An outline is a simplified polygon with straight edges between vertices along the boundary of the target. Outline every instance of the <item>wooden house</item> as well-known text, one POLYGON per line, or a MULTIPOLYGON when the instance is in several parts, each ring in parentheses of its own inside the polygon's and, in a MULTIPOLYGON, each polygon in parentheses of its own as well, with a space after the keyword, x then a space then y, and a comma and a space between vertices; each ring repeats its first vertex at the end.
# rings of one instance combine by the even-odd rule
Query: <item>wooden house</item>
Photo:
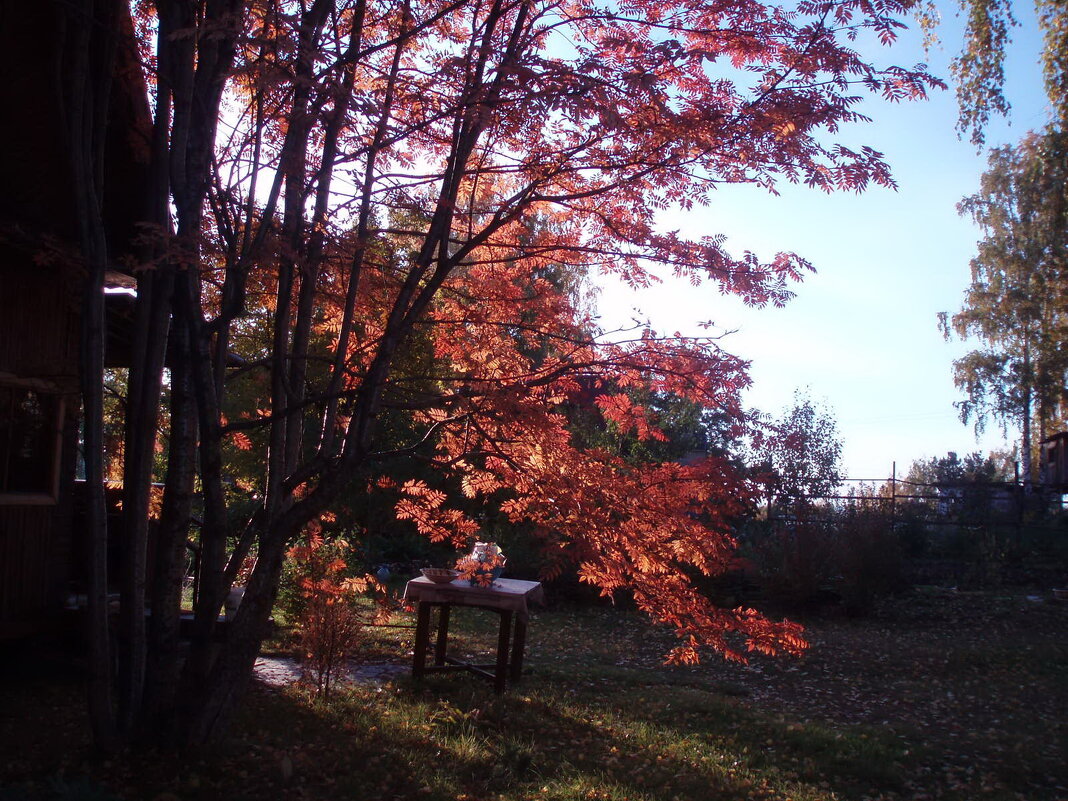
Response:
MULTIPOLYGON (((55 90, 63 45, 57 35, 57 0, 30 3, 0 0, 0 106, 8 111, 7 121, 0 128, 0 276, 0 639, 35 632, 54 623, 77 576, 82 555, 75 518, 80 375, 81 295, 85 279, 77 251, 78 223, 70 187, 73 183, 60 103, 55 90)), ((128 250, 137 229, 147 176, 148 106, 144 85, 128 48, 122 50, 112 90, 109 114, 123 123, 108 128, 117 132, 106 146, 105 214, 109 247, 114 254, 128 250), (144 133, 142 142, 130 142, 130 130, 144 133)), ((111 311, 119 320, 125 313, 117 307, 111 311)), ((115 280, 130 280, 116 271, 115 280)))

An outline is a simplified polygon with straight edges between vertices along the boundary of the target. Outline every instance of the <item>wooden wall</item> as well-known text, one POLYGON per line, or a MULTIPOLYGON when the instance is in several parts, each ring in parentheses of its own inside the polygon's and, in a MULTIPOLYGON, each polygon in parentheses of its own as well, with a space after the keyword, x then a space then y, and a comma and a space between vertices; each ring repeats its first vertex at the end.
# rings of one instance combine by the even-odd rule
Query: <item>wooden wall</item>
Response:
POLYGON ((56 569, 57 533, 54 523, 57 507, 53 505, 33 506, 0 506, 0 606, 0 637, 20 636, 47 627, 62 604, 63 578, 56 569))
POLYGON ((6 268, 0 265, 0 374, 17 377, 50 380, 61 392, 77 392, 78 358, 78 327, 77 300, 58 268, 18 269, 10 259, 6 268))
MULTIPOLYGON (((67 399, 58 497, 0 499, 0 637, 22 631, 39 619, 58 612, 73 576, 81 537, 77 526, 72 527, 74 456, 77 439, 80 307, 83 276, 77 255, 77 222, 57 78, 66 44, 58 21, 64 17, 62 0, 0 0, 0 108, 19 110, 19 118, 33 123, 0 125, 0 382, 29 382, 35 391, 56 392, 67 399)), ((119 47, 110 96, 104 175, 104 219, 110 253, 118 270, 121 256, 133 252, 140 221, 144 220, 151 121, 148 96, 138 59, 128 5, 99 6, 102 14, 121 13, 121 19, 106 18, 104 30, 117 25, 119 47)))

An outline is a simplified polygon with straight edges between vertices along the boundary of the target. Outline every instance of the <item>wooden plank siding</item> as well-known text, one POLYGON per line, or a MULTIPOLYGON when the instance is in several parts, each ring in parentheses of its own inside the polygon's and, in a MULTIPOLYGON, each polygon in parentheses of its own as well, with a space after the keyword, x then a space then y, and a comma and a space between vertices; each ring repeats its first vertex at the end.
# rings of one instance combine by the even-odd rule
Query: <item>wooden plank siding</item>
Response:
POLYGON ((4 269, 0 267, 0 373, 16 377, 49 380, 62 392, 77 392, 78 358, 78 315, 75 306, 77 301, 57 268, 4 269))
POLYGON ((54 524, 57 506, 0 506, 0 637, 18 636, 48 627, 62 607, 63 580, 65 571, 57 563, 57 549, 61 554, 64 549, 58 547, 57 528, 54 524))
MULTIPOLYGON (((83 580, 85 555, 84 526, 74 521, 77 431, 80 403, 80 319, 85 275, 78 252, 78 223, 71 164, 67 151, 56 67, 63 60, 63 36, 27 36, 26 31, 56 31, 67 16, 62 0, 0 0, 0 21, 19 24, 0 24, 0 74, 17 75, 19 80, 0 81, 0 107, 19 110, 20 118, 34 123, 0 125, 0 302, 0 384, 40 393, 56 393, 65 399, 58 476, 58 492, 36 493, 37 497, 13 497, 33 491, 0 489, 0 551, 0 637, 19 634, 61 612, 64 595, 83 580)), ((123 257, 133 254, 146 209, 152 121, 144 77, 137 55, 132 21, 125 9, 116 54, 115 78, 110 88, 104 178, 104 222, 113 269, 122 270, 123 257)), ((129 357, 133 300, 120 297, 109 304, 109 366, 125 366, 129 357)))

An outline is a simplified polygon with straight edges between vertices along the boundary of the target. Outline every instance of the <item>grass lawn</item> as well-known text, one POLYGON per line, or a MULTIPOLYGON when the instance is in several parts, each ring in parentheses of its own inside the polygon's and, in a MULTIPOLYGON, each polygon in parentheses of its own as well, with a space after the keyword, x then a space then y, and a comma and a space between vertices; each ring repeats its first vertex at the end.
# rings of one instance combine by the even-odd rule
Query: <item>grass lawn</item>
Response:
MULTIPOLYGON (((277 690, 258 687, 248 696, 229 740, 203 753, 177 758, 146 753, 104 762, 93 758, 87 744, 78 678, 68 670, 35 668, 31 675, 8 663, 0 701, 0 798, 7 799, 337 799, 512 799, 645 801, 679 799, 1067 799, 1068 604, 1034 603, 1020 596, 968 595, 929 591, 896 601, 866 620, 809 620, 810 652, 803 660, 758 660, 745 667, 710 659, 698 667, 666 668, 659 663, 672 638, 630 611, 613 608, 549 608, 532 618, 524 682, 501 698, 493 695, 489 683, 463 673, 432 677, 417 686, 407 679, 343 689, 323 703, 298 686, 277 690)), ((457 648, 476 653, 492 650, 496 616, 457 609, 453 624, 457 648)), ((412 630, 384 627, 371 631, 360 659, 405 662, 412 630)))

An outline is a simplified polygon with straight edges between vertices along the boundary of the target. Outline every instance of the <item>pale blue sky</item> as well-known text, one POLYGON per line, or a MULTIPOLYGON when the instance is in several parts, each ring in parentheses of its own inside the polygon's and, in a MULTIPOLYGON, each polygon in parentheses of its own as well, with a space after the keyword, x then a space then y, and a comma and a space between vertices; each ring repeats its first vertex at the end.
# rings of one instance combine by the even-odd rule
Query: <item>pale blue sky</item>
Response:
MULTIPOLYGON (((968 265, 980 232, 956 213, 956 202, 976 190, 987 158, 955 135, 956 101, 951 89, 925 102, 893 105, 872 98, 861 108, 874 122, 845 134, 846 144, 867 144, 885 153, 900 187, 897 192, 877 188, 861 195, 827 195, 801 187, 783 185, 777 198, 752 187, 728 187, 713 207, 673 216, 667 225, 695 235, 724 233, 732 250, 750 249, 765 258, 783 249, 796 252, 813 262, 818 272, 796 287, 797 297, 784 309, 749 309, 710 286, 698 289, 669 282, 637 294, 615 284, 602 285, 599 306, 606 329, 639 314, 660 331, 702 334, 696 323, 711 319, 724 328, 739 330, 723 343, 729 351, 752 361, 753 388, 745 394, 747 404, 775 414, 790 405, 795 388, 806 388, 813 399, 824 401, 834 411, 844 442, 844 465, 847 476, 868 479, 887 478, 895 461, 900 477, 915 458, 1007 447, 994 424, 980 441, 958 419, 953 403, 961 398, 952 381, 952 361, 968 348, 944 342, 937 328, 937 312, 956 312, 970 278, 968 265)), ((988 145, 1015 142, 1028 130, 1045 124, 1046 114, 1038 59, 1039 39, 1032 19, 1016 30, 1009 60, 1008 94, 1014 110, 1009 124, 995 121, 988 133, 988 145)), ((955 4, 942 3, 941 43, 925 57, 918 32, 908 32, 896 46, 877 54, 878 63, 908 65, 926 60, 934 73, 948 79, 948 63, 961 44, 955 4)))

